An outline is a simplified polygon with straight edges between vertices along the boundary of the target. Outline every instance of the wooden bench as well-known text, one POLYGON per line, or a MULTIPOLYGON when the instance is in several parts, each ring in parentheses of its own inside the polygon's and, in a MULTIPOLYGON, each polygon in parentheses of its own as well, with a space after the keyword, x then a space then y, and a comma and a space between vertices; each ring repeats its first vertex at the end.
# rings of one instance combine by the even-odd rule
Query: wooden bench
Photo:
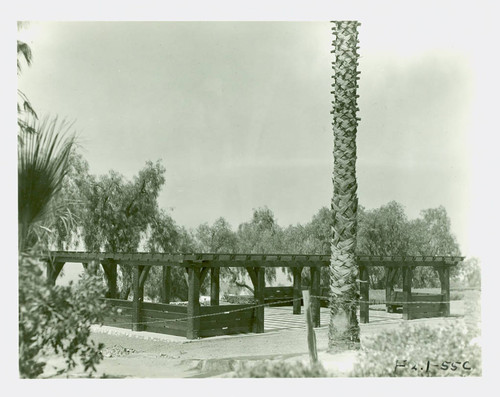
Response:
MULTIPOLYGON (((289 286, 283 286, 279 287, 265 287, 264 292, 265 296, 264 299, 265 303, 270 303, 274 306, 289 306, 293 305, 293 287, 289 286), (284 301, 285 300, 289 300, 289 302, 285 302, 273 304, 276 302, 284 301)), ((320 307, 328 307, 329 303, 329 290, 326 286, 321 289, 321 296, 323 297, 320 301, 320 307)), ((308 290, 310 287, 302 287, 303 290, 308 290)), ((303 300, 301 298, 301 304, 303 304, 303 300)))
POLYGON ((403 311, 403 306, 408 305, 410 319, 426 318, 433 317, 444 317, 446 314, 446 310, 444 302, 445 294, 440 294, 422 293, 412 292, 411 303, 404 303, 404 296, 402 291, 394 291, 391 297, 391 302, 386 304, 387 310, 388 312, 399 313, 403 311))

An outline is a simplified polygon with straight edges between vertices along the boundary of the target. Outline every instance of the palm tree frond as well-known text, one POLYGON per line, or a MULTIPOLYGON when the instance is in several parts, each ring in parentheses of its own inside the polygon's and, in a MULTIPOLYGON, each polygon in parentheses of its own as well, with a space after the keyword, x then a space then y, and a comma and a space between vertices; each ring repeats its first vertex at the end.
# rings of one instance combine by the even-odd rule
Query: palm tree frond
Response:
POLYGON ((25 130, 20 130, 21 140, 18 146, 18 204, 20 232, 20 245, 30 233, 30 228, 37 223, 43 224, 54 210, 53 201, 60 189, 64 178, 68 171, 68 159, 75 141, 75 135, 68 132, 72 125, 64 121, 59 122, 57 118, 52 119, 46 118, 40 122, 36 120, 29 126, 36 134, 30 133, 25 130))
POLYGON ((20 57, 25 59, 27 65, 30 66, 32 62, 32 54, 31 49, 28 44, 25 43, 19 40, 17 40, 17 64, 18 74, 22 69, 21 64, 20 57))

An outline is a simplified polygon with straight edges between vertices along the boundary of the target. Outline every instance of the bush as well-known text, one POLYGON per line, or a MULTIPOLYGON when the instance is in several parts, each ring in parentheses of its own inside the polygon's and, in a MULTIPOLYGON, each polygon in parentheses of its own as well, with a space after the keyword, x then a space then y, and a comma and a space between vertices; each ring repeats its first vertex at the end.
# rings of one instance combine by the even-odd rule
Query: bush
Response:
POLYGON ((262 364, 246 365, 241 366, 235 373, 233 377, 238 378, 309 378, 328 377, 333 375, 328 373, 320 363, 314 365, 310 365, 300 362, 270 361, 266 360, 262 364))
POLYGON ((223 298, 223 302, 224 301, 231 304, 251 304, 255 303, 255 300, 253 296, 247 295, 236 295, 224 294, 223 298))
POLYGON ((481 289, 481 268, 480 263, 478 258, 473 257, 467 259, 459 264, 456 270, 454 281, 457 281, 469 288, 477 289, 481 289))
POLYGON ((102 323, 103 316, 106 311, 106 304, 99 300, 103 293, 103 287, 97 277, 83 276, 75 286, 71 285, 66 287, 47 285, 39 262, 33 257, 22 255, 19 261, 19 369, 21 378, 36 378, 43 373, 46 362, 46 356, 53 353, 62 355, 65 359, 66 366, 58 372, 63 374, 76 366, 75 358, 79 357, 85 372, 91 374, 96 371, 95 367, 102 358, 100 351, 104 345, 97 345, 89 339, 91 324, 102 323))
POLYGON ((364 343, 358 362, 354 365, 353 375, 362 377, 433 376, 481 376, 481 348, 473 341, 478 335, 477 329, 469 328, 462 324, 449 325, 439 328, 435 328, 425 325, 412 325, 405 323, 397 329, 383 332, 364 343), (452 370, 452 362, 457 368, 452 370))

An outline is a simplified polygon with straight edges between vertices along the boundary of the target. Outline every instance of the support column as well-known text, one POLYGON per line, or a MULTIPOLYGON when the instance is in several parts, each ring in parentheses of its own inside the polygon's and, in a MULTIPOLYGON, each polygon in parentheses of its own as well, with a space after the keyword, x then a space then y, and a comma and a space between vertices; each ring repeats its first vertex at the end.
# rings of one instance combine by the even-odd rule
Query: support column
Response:
POLYGON ((301 305, 302 289, 301 282, 302 268, 300 267, 294 267, 293 269, 292 267, 293 279, 293 314, 301 314, 301 305))
POLYGON ((360 265, 359 269, 360 277, 360 323, 369 323, 369 278, 368 269, 366 266, 360 265))
POLYGON ((56 280, 62 269, 65 263, 66 262, 55 262, 47 261, 47 269, 46 274, 47 278, 47 282, 50 286, 54 286, 56 282, 56 280))
POLYGON ((412 320, 412 295, 411 291, 412 281, 413 270, 411 266, 405 266, 403 269, 403 320, 412 320))
POLYGON ((215 268, 215 267, 210 269, 210 305, 213 306, 219 306, 220 284, 220 268, 215 268))
POLYGON ((449 267, 442 267, 437 269, 439 275, 441 288, 441 293, 443 296, 443 301, 442 305, 443 309, 443 316, 450 316, 450 271, 449 267))
POLYGON ((321 281, 321 267, 314 267, 310 266, 311 282, 311 310, 313 326, 316 328, 320 326, 320 298, 319 298, 321 291, 320 285, 321 281))
POLYGON ((255 320, 253 326, 253 332, 260 333, 264 333, 264 301, 265 293, 264 295, 265 281, 265 268, 257 267, 254 269, 256 282, 254 285, 254 297, 257 304, 262 306, 255 308, 255 320))
POLYGON ((145 266, 139 265, 132 265, 133 287, 133 292, 132 315, 132 331, 143 331, 145 325, 141 324, 142 320, 142 315, 143 289, 140 284, 140 277, 143 270, 145 266))
POLYGON ((188 315, 187 324, 187 330, 186 337, 189 339, 197 339, 199 334, 200 324, 199 313, 200 315, 200 306, 199 302, 200 292, 200 269, 192 266, 188 267, 188 296, 187 317, 188 315))
POLYGON ((169 266, 163 266, 162 271, 161 293, 161 302, 166 304, 170 303, 171 295, 171 267, 169 266))
POLYGON ((394 293, 393 288, 395 280, 395 277, 397 273, 398 269, 390 267, 385 267, 385 287, 386 291, 385 293, 386 305, 387 311, 391 313, 394 312, 394 304, 390 303, 394 301, 394 293))

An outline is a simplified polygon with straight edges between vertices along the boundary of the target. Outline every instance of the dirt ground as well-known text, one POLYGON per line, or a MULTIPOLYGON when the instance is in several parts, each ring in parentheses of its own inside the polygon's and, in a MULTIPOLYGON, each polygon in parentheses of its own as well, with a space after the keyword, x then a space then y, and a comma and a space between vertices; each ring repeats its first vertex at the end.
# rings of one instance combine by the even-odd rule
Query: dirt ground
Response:
MULTIPOLYGON (((305 328, 295 329, 272 330, 261 334, 244 334, 207 338, 190 341, 182 337, 163 335, 146 332, 133 332, 129 330, 102 326, 92 326, 92 337, 94 341, 104 343, 105 347, 102 351, 104 358, 98 366, 95 377, 126 378, 184 378, 227 377, 241 363, 257 363, 262 360, 295 360, 308 361, 307 333, 305 328)), ((319 357, 325 367, 347 374, 356 359, 356 352, 352 351, 334 355, 327 352, 328 334, 328 325, 315 330, 319 357)), ((371 310, 370 314, 372 318, 370 324, 361 324, 361 342, 384 329, 396 327, 403 322, 400 315, 371 310)), ((448 323, 464 321, 464 301, 456 301, 451 304, 451 317, 414 320, 410 323, 423 323, 440 327, 448 323)), ((60 358, 51 358, 48 363, 44 377, 54 377, 55 369, 64 363, 60 358)), ((74 378, 85 377, 82 368, 77 368, 67 375, 57 376, 74 378)))

